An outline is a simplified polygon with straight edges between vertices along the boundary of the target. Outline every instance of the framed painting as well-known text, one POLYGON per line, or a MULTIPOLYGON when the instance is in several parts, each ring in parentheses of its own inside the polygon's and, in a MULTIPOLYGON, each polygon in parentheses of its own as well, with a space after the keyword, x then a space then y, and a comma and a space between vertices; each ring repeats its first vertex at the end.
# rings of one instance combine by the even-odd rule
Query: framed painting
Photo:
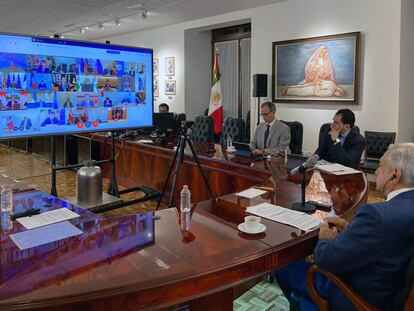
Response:
POLYGON ((153 76, 158 76, 159 74, 159 59, 157 58, 153 58, 153 76))
POLYGON ((176 81, 174 80, 167 80, 169 81, 165 81, 164 90, 165 95, 176 95, 176 81))
POLYGON ((159 97, 159 81, 158 79, 154 79, 153 82, 154 82, 153 89, 154 97, 159 97))
POLYGON ((174 76, 175 74, 175 58, 173 57, 165 57, 165 75, 168 76, 174 76))
POLYGON ((273 77, 272 98, 274 102, 297 103, 334 103, 343 102, 349 104, 357 104, 359 91, 359 60, 360 32, 349 33, 285 41, 273 42, 273 77))

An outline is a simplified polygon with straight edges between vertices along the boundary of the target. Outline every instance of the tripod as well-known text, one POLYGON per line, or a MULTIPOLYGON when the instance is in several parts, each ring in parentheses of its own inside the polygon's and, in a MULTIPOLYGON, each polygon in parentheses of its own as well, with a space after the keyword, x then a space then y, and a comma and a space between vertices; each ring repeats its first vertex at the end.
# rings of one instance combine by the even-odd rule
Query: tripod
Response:
POLYGON ((169 199, 168 208, 172 207, 172 203, 175 191, 177 177, 179 176, 179 171, 184 159, 184 153, 186 142, 190 146, 191 152, 199 170, 208 189, 211 197, 215 197, 211 189, 206 176, 201 166, 196 152, 193 144, 187 133, 186 121, 182 121, 179 131, 179 139, 176 151, 163 187, 163 189, 156 208, 158 210, 159 207, 166 190, 167 186, 169 180, 174 167, 175 167, 174 172, 173 182, 169 199))

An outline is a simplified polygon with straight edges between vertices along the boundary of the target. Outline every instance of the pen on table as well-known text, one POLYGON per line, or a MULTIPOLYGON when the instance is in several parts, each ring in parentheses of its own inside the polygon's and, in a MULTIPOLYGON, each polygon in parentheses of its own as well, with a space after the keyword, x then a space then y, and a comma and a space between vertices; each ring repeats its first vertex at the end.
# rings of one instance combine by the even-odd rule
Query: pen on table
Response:
POLYGON ((273 192, 275 191, 274 188, 270 187, 260 186, 253 186, 253 188, 266 191, 273 191, 273 192))
POLYGON ((14 213, 11 217, 12 220, 16 220, 18 218, 40 214, 40 209, 36 208, 30 208, 32 209, 28 209, 22 212, 16 213, 14 213))

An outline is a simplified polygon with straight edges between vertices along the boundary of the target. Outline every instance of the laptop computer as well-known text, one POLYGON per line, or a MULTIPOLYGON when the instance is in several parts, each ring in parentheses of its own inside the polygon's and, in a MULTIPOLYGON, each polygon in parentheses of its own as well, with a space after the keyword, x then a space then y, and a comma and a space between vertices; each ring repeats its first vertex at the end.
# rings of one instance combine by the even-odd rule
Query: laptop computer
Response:
POLYGON ((250 157, 257 161, 263 160, 267 158, 262 155, 254 155, 251 147, 250 144, 246 143, 237 142, 233 142, 233 146, 234 146, 236 150, 235 155, 246 157, 250 157))

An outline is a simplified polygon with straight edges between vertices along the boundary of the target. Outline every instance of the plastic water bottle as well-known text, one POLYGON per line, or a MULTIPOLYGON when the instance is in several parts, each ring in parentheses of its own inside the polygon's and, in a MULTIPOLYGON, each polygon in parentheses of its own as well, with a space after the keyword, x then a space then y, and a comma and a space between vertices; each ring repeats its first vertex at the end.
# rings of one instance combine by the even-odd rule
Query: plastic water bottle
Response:
POLYGON ((230 150, 233 145, 232 137, 230 136, 228 136, 227 139, 227 150, 230 150))
POLYGON ((189 212, 191 209, 191 193, 188 187, 188 185, 184 185, 182 190, 181 193, 181 203, 180 208, 181 212, 189 212))
POLYGON ((7 184, 3 186, 1 192, 1 212, 11 212, 13 207, 12 190, 11 186, 8 184, 7 184))
POLYGON ((288 145, 285 149, 285 166, 287 163, 288 159, 288 155, 291 154, 291 151, 288 145))

